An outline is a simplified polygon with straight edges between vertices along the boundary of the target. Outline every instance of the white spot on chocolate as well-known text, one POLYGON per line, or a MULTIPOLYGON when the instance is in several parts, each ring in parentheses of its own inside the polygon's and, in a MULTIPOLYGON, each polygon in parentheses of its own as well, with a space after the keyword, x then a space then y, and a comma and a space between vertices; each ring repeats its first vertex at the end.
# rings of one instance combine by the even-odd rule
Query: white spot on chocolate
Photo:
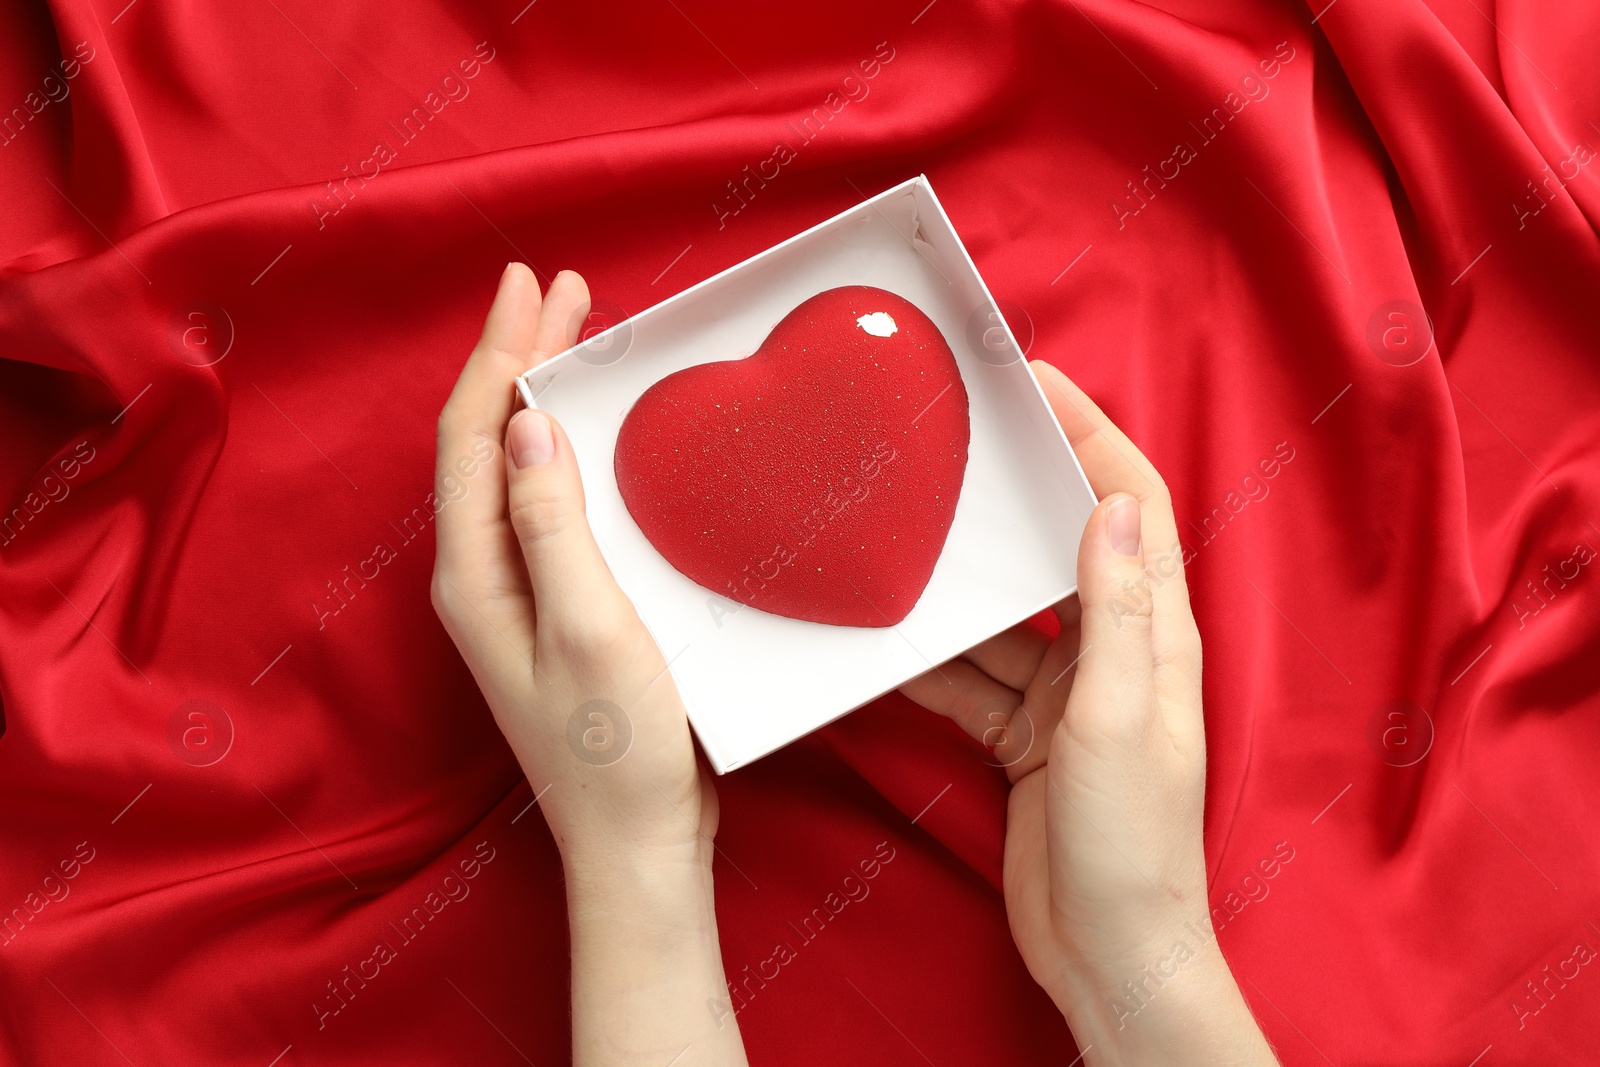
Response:
POLYGON ((898 327, 893 318, 886 312, 876 312, 861 316, 857 320, 858 325, 870 335, 878 337, 888 337, 897 332, 898 327))

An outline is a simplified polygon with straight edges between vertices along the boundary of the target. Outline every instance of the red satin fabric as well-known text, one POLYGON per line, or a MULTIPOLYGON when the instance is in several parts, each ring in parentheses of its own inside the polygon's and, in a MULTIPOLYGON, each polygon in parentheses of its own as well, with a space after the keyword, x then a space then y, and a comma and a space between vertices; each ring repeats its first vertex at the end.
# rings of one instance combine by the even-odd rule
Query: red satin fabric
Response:
MULTIPOLYGON (((1208 853, 1220 939, 1265 1030, 1290 1064, 1573 1063, 1593 1054, 1600 1003, 1596 846, 1600 580, 1580 558, 1600 547, 1595 311, 1600 183, 1584 156, 1600 149, 1596 9, 1528 0, 1339 0, 1326 10, 1262 2, 827 3, 794 10, 731 3, 339 6, 54 0, 4 9, 0 101, 6 112, 0 223, 0 497, 10 522, 0 549, 0 798, 3 832, 0 1059, 17 1063, 558 1063, 568 1056, 564 893, 556 854, 523 780, 428 603, 433 425, 507 259, 583 271, 597 296, 636 311, 918 171, 929 174, 979 266, 1042 357, 1077 379, 1155 462, 1172 487, 1207 655, 1208 853)), ((755 1063, 1067 1063, 1077 1053, 1011 947, 998 888, 1004 780, 949 726, 893 697, 723 781, 717 909, 755 1063), (882 854, 865 897, 849 901, 843 879, 882 854), (801 920, 821 907, 828 922, 808 940, 801 920)))

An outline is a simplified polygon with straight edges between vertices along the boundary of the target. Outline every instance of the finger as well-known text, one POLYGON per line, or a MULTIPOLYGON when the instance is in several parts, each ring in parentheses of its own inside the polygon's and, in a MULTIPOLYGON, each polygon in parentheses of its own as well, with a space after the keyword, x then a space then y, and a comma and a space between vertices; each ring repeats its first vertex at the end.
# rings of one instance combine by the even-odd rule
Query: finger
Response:
POLYGON ((542 303, 536 278, 527 266, 512 262, 503 273, 480 339, 467 361, 439 418, 435 480, 438 567, 458 585, 482 563, 505 553, 506 482, 500 471, 502 437, 514 403, 513 379, 526 368, 542 303))
POLYGON ((1013 782, 1020 781, 1042 766, 1050 755, 1049 741, 1066 710, 1078 664, 1082 659, 1082 640, 1075 620, 1045 649, 1045 655, 1022 692, 1022 706, 1012 718, 1008 737, 1022 742, 1034 736, 1041 740, 1010 757, 1005 769, 1013 782))
POLYGON ((1063 716, 1072 687, 1076 666, 1080 658, 1081 639, 1076 610, 1071 623, 1063 627, 1057 638, 1049 642, 1031 677, 1026 681, 1021 704, 1008 726, 1007 740, 1012 743, 1006 750, 1005 767, 1012 782, 1017 782, 1045 763, 1049 753, 1048 739, 1053 735, 1063 716), (1041 743, 1030 743, 1037 738, 1041 743))
POLYGON ((976 741, 993 749, 996 763, 1011 762, 1032 740, 1031 730, 1014 737, 1012 729, 1015 714, 1023 699, 1016 690, 1003 685, 969 662, 957 658, 900 686, 900 691, 910 699, 931 711, 951 719, 976 741))
POLYGON ((1075 593, 1051 606, 1061 625, 1063 630, 1077 625, 1081 614, 1081 607, 1077 596, 1075 593))
POLYGON ((541 652, 553 646, 559 656, 604 657, 614 639, 634 632, 626 623, 633 609, 606 565, 586 519, 583 486, 571 442, 554 419, 545 412, 529 409, 515 413, 506 432, 506 448, 510 522, 519 542, 533 591, 539 622, 537 640, 541 652))
POLYGON ((1023 690, 1036 673, 1051 640, 1030 624, 1024 622, 999 633, 968 650, 962 657, 1004 685, 1014 690, 1023 690))
POLYGON ((1143 560, 1139 501, 1127 493, 1116 493, 1103 500, 1090 516, 1081 541, 1078 564, 1079 596, 1082 604, 1081 635, 1082 646, 1065 715, 1068 728, 1087 740, 1102 739, 1120 747, 1143 738, 1149 725, 1161 721, 1155 692, 1151 602, 1128 593, 1142 574, 1143 560))
MULTIPOLYGON (((1035 360, 1031 365, 1064 432, 1098 496, 1127 493, 1139 500, 1145 572, 1135 581, 1131 595, 1152 601, 1155 623, 1152 639, 1159 684, 1176 690, 1191 688, 1199 676, 1201 664, 1200 638, 1193 617, 1170 493, 1156 470, 1118 427, 1068 378, 1051 365, 1035 360)), ((1173 724, 1191 732, 1199 726, 1195 721, 1173 724)), ((1198 711, 1198 700, 1182 704, 1198 711)))
POLYGON ((1041 360, 1033 360, 1030 366, 1097 495, 1107 496, 1114 492, 1126 492, 1137 496, 1165 489, 1160 475, 1146 457, 1083 391, 1056 367, 1041 360))
POLYGON ((583 278, 575 271, 563 270, 554 277, 544 297, 535 332, 530 367, 563 352, 578 342, 591 305, 589 290, 583 278))
POLYGON ((1050 643, 1036 672, 1024 691, 1028 702, 1039 707, 1062 706, 1072 686, 1076 667, 1082 658, 1081 622, 1076 617, 1071 625, 1064 626, 1058 638, 1050 643))

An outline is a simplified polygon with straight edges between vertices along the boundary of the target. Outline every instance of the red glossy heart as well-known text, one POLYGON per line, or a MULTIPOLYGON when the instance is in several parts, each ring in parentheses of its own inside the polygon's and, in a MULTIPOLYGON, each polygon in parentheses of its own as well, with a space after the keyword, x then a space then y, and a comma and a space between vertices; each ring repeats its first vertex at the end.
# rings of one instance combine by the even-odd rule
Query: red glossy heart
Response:
POLYGON ((943 549, 963 482, 970 434, 967 394, 952 352, 933 322, 907 300, 875 287, 833 288, 805 301, 779 322, 753 356, 695 366, 668 376, 644 392, 624 419, 615 448, 615 471, 622 499, 643 533, 673 567, 700 585, 735 601, 778 615, 827 624, 869 627, 893 626, 909 614, 925 588, 943 549))

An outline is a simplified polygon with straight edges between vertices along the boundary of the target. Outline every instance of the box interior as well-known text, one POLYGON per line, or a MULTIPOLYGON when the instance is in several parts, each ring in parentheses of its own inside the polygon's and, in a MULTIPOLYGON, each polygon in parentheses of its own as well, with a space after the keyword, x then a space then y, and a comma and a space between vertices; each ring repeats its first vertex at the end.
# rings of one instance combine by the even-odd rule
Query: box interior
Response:
POLYGON ((559 419, 574 445, 585 486, 588 517, 607 562, 663 651, 703 748, 719 774, 741 766, 822 726, 1073 592, 1078 539, 1096 500, 1010 333, 925 178, 918 177, 713 277, 530 371, 517 381, 524 400, 559 419), (894 628, 835 627, 771 615, 704 589, 673 569, 640 532, 623 504, 613 473, 613 450, 621 423, 637 397, 660 378, 693 365, 749 356, 783 316, 808 297, 832 287, 859 284, 888 289, 915 303, 936 323, 954 352, 969 396, 971 427, 968 467, 946 546, 926 589, 910 615, 894 628))

